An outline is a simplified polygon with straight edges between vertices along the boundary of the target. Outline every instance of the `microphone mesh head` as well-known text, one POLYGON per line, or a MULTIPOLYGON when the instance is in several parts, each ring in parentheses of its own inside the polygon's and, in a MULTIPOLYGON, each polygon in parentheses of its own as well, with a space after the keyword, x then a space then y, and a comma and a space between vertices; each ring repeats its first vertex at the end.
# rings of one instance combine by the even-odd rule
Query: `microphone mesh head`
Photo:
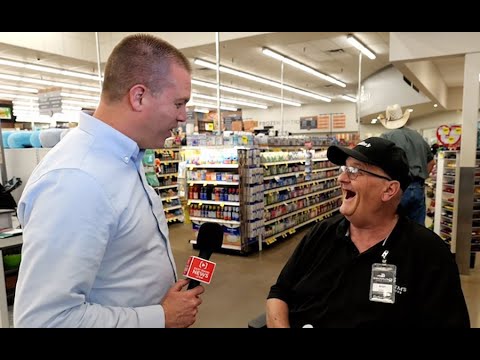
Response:
POLYGON ((201 225, 198 232, 197 241, 197 245, 199 249, 209 250, 216 251, 220 249, 222 245, 223 241, 223 228, 219 223, 214 223, 206 222, 201 225))

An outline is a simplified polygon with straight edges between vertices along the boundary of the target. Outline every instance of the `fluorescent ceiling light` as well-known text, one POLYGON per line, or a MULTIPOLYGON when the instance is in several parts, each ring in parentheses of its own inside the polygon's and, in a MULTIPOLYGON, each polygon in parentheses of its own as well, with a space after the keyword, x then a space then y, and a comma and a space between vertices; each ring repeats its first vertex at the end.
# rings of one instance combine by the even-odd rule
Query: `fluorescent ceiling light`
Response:
POLYGON ((28 106, 38 106, 38 101, 20 101, 14 100, 13 103, 14 106, 18 105, 23 106, 21 105, 28 106))
POLYGON ((5 74, 0 74, 0 79, 2 79, 14 81, 18 81, 28 83, 33 83, 42 85, 53 86, 72 89, 88 91, 93 92, 100 92, 100 88, 98 87, 79 85, 55 81, 51 81, 39 79, 20 76, 5 74))
POLYGON ((13 107, 14 112, 16 110, 28 110, 32 111, 33 110, 38 111, 39 109, 38 104, 34 105, 36 106, 32 105, 28 106, 21 105, 17 106, 15 104, 13 107))
POLYGON ((67 76, 86 79, 96 81, 99 79, 98 75, 73 71, 52 67, 22 62, 5 59, 0 58, 0 65, 8 66, 12 67, 23 68, 33 70, 40 72, 50 73, 54 74, 67 76))
POLYGON ((79 94, 69 93, 61 92, 61 94, 59 94, 63 97, 70 98, 76 98, 80 99, 97 101, 97 103, 100 99, 100 97, 98 96, 94 96, 79 94))
POLYGON ((194 112, 205 113, 209 113, 209 110, 205 108, 196 108, 195 107, 194 112))
POLYGON ((6 85, 0 84, 0 89, 12 91, 24 92, 33 93, 38 93, 38 89, 31 88, 25 87, 21 87, 6 85))
POLYGON ((376 124, 378 120, 376 119, 378 118, 374 118, 372 119, 371 120, 371 124, 376 124))
MULTIPOLYGON (((331 99, 325 96, 307 91, 293 87, 288 85, 282 84, 276 81, 271 80, 248 73, 230 68, 223 66, 219 66, 219 71, 240 77, 257 82, 261 83, 288 91, 293 92, 298 94, 327 102, 331 102, 331 99)), ((216 64, 199 59, 195 59, 194 62, 195 64, 206 67, 211 69, 216 70, 216 64)))
POLYGON ((37 96, 27 95, 21 95, 5 93, 0 93, 0 98, 15 99, 34 100, 38 100, 38 98, 37 96))
POLYGON ((369 58, 373 60, 377 57, 376 56, 373 52, 360 42, 357 38, 350 34, 347 37, 347 39, 353 46, 359 50, 365 55, 369 58))
MULTIPOLYGON (((264 109, 268 109, 268 106, 261 104, 252 103, 244 101, 238 100, 228 99, 224 98, 220 98, 221 103, 227 103, 241 105, 257 108, 264 109)), ((210 96, 197 93, 192 93, 192 98, 197 98, 211 100, 216 101, 218 97, 212 96, 210 96)))
POLYGON ((62 104, 77 105, 77 106, 88 107, 92 107, 96 108, 98 105, 98 103, 94 103, 81 101, 73 100, 63 100, 62 98, 62 104))
POLYGON ((334 84, 345 88, 346 84, 336 79, 331 76, 324 74, 314 69, 282 55, 267 48, 262 48, 262 53, 292 66, 305 72, 327 81, 334 84))
MULTIPOLYGON (((217 105, 213 104, 202 103, 195 101, 190 100, 186 105, 189 106, 196 106, 206 108, 216 109, 217 107, 217 105)), ((231 111, 237 111, 237 108, 235 107, 220 105, 220 109, 222 110, 231 111)))
POLYGON ((347 95, 344 94, 340 96, 342 99, 352 102, 356 103, 357 101, 356 97, 354 97, 347 95))
MULTIPOLYGON (((290 105, 300 107, 302 104, 291 100, 277 98, 272 96, 265 95, 249 91, 220 85, 220 89, 223 91, 237 94, 256 98, 274 102, 278 103, 282 103, 286 105, 290 105)), ((217 85, 213 83, 208 82, 194 79, 191 80, 192 84, 204 87, 216 89, 217 85)))

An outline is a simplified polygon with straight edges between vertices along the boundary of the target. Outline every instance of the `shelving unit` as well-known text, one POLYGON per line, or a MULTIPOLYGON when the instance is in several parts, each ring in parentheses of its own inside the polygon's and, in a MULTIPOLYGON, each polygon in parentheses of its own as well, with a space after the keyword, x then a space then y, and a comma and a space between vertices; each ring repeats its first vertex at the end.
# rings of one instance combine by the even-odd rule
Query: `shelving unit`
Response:
POLYGON ((144 166, 147 180, 161 198, 167 221, 167 223, 171 223, 179 221, 182 223, 185 219, 182 205, 178 190, 178 166, 181 161, 180 156, 180 148, 167 148, 163 149, 147 150, 144 157, 144 166))
POLYGON ((434 231, 450 246, 451 253, 455 253, 456 247, 456 229, 457 223, 456 214, 454 208, 458 202, 458 183, 456 186, 455 178, 457 175, 457 159, 458 151, 442 151, 438 152, 437 165, 436 191, 435 204, 434 231))
MULTIPOLYGON (((459 186, 455 180, 458 176, 459 169, 458 158, 458 151, 442 151, 438 153, 437 166, 434 230, 434 231, 449 244, 452 254, 456 252, 456 240, 458 222, 457 215, 458 202, 459 186)), ((477 151, 477 155, 474 187, 473 200, 472 232, 471 237, 471 253, 480 252, 480 151, 477 151)))
POLYGON ((264 216, 265 220, 264 243, 270 245, 279 239, 295 233, 297 229, 313 222, 317 222, 334 214, 338 209, 341 203, 341 190, 337 183, 338 167, 330 162, 318 152, 312 151, 285 151, 283 152, 268 152, 262 153, 262 165, 264 169, 264 216))
MULTIPOLYGON (((243 254, 251 252, 261 240, 263 225, 263 187, 263 173, 259 165, 259 151, 255 149, 226 147, 228 148, 193 148, 186 150, 188 195, 188 202, 190 219, 193 224, 193 229, 196 233, 203 222, 215 222, 223 225, 224 233, 223 249, 236 251, 243 254)), ((197 244, 192 239, 191 244, 197 244)))

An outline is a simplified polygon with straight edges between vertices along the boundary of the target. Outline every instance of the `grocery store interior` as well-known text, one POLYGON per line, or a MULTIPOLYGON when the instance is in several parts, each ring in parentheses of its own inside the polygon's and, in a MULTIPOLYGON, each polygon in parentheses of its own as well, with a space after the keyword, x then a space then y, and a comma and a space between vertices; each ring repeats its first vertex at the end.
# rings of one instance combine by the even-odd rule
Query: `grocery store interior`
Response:
MULTIPOLYGON (((436 148, 436 166, 425 183, 427 217, 425 225, 439 235, 455 254, 472 327, 480 327, 480 193, 479 79, 480 68, 480 32, 152 32, 180 49, 192 63, 192 96, 188 106, 188 120, 174 131, 163 148, 146 150, 144 161, 145 177, 161 199, 170 231, 170 242, 178 273, 182 275, 189 256, 199 255, 195 239, 203 222, 220 223, 224 232, 222 248, 210 257, 217 265, 214 279, 207 285, 194 328, 245 328, 251 320, 264 312, 266 298, 280 271, 301 239, 313 225, 337 213, 342 201, 342 193, 337 182, 338 167, 326 159, 326 149, 333 143, 351 147, 363 139, 386 132, 381 121, 387 107, 398 103, 409 114, 408 127, 419 132, 429 145, 436 148)), ((1 161, 2 183, 15 202, 0 208, 0 218, 3 230, 0 234, 0 327, 12 327, 12 311, 22 243, 15 207, 34 168, 76 124, 76 112, 94 112, 100 96, 101 74, 112 48, 130 32, 1 32, 0 37, 0 81, 1 161)))

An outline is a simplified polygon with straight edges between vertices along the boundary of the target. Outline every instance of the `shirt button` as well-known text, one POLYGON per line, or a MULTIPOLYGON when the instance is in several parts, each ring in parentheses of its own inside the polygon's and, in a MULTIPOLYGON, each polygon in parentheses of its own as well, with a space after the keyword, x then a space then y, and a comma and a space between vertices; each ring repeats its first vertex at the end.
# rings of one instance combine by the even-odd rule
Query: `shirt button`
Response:
POLYGON ((124 159, 123 159, 126 164, 127 162, 127 165, 129 161, 129 157, 124 157, 124 159))

